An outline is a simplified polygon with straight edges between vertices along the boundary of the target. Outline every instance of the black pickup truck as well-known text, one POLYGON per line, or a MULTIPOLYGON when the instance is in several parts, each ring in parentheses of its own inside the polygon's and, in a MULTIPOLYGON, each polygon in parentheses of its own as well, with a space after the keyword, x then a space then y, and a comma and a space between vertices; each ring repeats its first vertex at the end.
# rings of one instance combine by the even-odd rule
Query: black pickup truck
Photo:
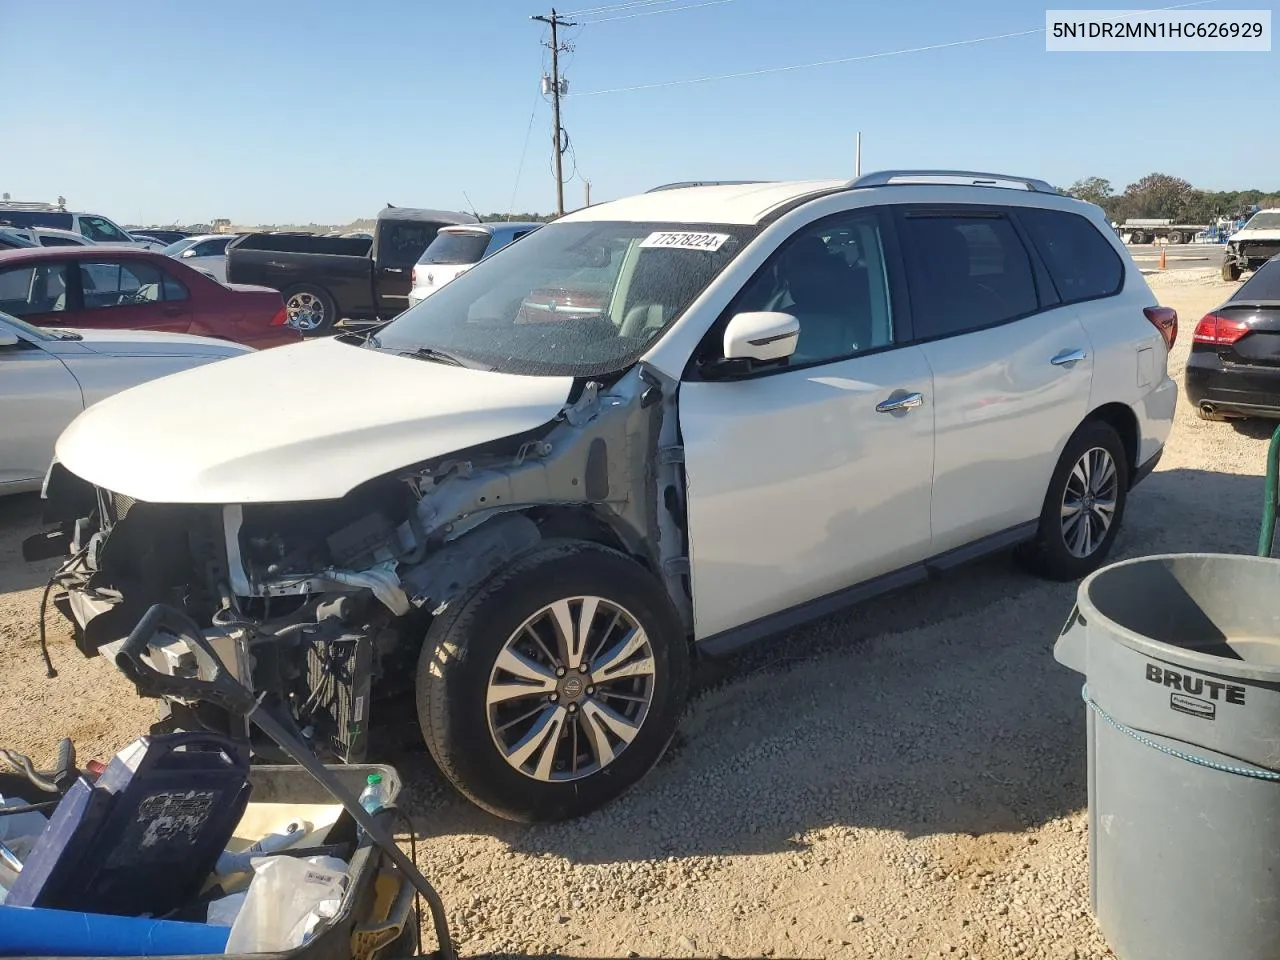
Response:
POLYGON ((291 233, 250 233, 239 238, 227 246, 227 280, 231 283, 265 286, 280 290, 284 298, 291 325, 310 336, 329 330, 339 318, 374 319, 392 317, 407 308, 413 266, 442 226, 478 222, 476 217, 463 213, 389 206, 378 213, 373 239, 357 237, 329 237, 291 233))

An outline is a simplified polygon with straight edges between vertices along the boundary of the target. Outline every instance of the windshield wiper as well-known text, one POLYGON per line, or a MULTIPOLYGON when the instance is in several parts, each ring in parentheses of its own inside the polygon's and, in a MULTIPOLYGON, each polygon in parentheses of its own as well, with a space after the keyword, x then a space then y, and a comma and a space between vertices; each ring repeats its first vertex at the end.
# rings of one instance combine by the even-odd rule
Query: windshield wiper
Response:
POLYGON ((449 365, 462 367, 466 365, 461 359, 447 352, 430 347, 424 346, 411 351, 403 351, 404 355, 449 365))

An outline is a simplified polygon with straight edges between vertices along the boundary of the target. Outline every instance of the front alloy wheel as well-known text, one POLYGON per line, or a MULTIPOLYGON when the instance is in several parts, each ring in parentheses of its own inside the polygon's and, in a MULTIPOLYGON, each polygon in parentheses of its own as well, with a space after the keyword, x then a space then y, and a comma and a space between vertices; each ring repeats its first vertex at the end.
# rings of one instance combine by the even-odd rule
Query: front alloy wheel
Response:
POLYGON ((432 620, 420 655, 417 686, 419 719, 428 748, 443 774, 468 798, 501 817, 527 822, 561 820, 584 814, 613 799, 641 779, 659 759, 674 735, 688 687, 690 654, 684 628, 661 582, 639 563, 609 547, 578 540, 547 540, 453 601, 432 620))
POLYGON ((611 764, 635 739, 647 716, 653 696, 655 661, 646 631, 626 608, 598 596, 561 599, 537 611, 508 638, 492 669, 486 697, 489 730, 499 751, 513 768, 534 779, 544 781, 570 781, 593 775, 611 764))

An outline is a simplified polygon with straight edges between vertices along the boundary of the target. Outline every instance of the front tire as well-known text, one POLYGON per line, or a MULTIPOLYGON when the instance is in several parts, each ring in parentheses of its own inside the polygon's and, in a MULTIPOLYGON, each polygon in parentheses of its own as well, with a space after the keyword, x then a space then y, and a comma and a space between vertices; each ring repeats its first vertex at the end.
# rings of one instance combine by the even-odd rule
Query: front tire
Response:
POLYGON ((1222 280, 1232 282, 1239 280, 1241 273, 1240 267, 1233 261, 1224 261, 1222 268, 1222 280))
POLYGON ((1024 561, 1035 573, 1059 582, 1077 580, 1096 570, 1105 560, 1112 547, 1122 521, 1127 498, 1130 470, 1124 446, 1114 428, 1102 421, 1092 421, 1081 426, 1068 442, 1051 479, 1045 498, 1035 540, 1022 553, 1024 561))
POLYGON ((582 815, 612 800, 640 780, 661 757, 675 732, 689 683, 689 649, 681 624, 660 583, 639 565, 614 550, 583 541, 552 541, 517 560, 432 621, 419 661, 417 692, 419 719, 428 748, 445 776, 467 798, 500 817, 524 822, 557 821, 582 815))

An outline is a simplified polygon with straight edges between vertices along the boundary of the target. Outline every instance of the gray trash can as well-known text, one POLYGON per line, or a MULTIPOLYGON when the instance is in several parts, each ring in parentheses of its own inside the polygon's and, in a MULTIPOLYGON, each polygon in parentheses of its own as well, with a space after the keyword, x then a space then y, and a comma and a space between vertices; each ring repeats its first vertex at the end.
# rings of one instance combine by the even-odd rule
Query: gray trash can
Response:
POLYGON ((1280 560, 1233 555, 1183 554, 1148 557, 1107 566, 1082 581, 1076 607, 1055 646, 1055 659, 1086 677, 1091 905, 1103 933, 1120 960, 1274 960, 1280 956, 1280 560))

